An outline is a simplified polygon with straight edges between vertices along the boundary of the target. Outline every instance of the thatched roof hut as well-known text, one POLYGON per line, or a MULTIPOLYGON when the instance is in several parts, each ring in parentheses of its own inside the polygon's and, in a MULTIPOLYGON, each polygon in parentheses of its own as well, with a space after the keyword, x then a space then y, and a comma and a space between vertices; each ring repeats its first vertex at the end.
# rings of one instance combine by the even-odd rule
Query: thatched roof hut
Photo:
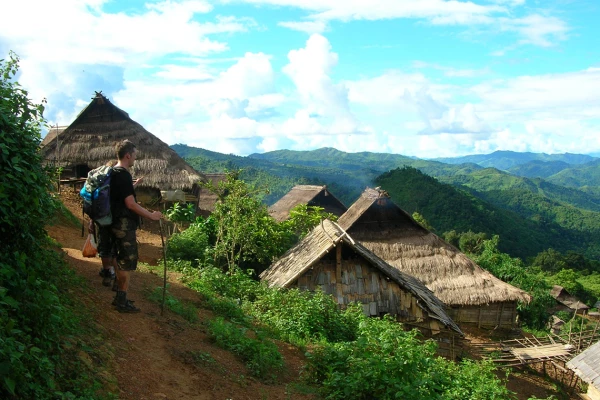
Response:
POLYGON ((367 188, 358 199, 338 221, 339 225, 367 248, 398 270, 415 277, 425 285, 447 306, 453 309, 450 314, 456 322, 471 322, 479 325, 504 326, 512 326, 516 319, 516 301, 530 302, 531 298, 527 293, 502 281, 480 267, 457 249, 420 225, 407 213, 395 204, 385 191, 367 188))
POLYGON ((344 307, 353 302, 362 302, 364 312, 368 315, 378 316, 384 314, 396 315, 401 321, 411 322, 420 327, 438 333, 443 329, 450 329, 462 336, 461 331, 444 310, 444 305, 435 297, 433 293, 416 279, 390 266, 341 229, 335 222, 326 219, 259 276, 271 287, 296 288, 314 291, 318 288, 335 297, 339 305, 344 307))
POLYGON ((41 152, 45 162, 63 168, 64 177, 78 178, 87 176, 88 171, 116 159, 115 143, 128 138, 137 146, 137 159, 131 170, 133 176, 145 178, 138 187, 143 187, 165 190, 191 190, 197 181, 205 179, 180 157, 165 143, 130 118, 128 114, 110 102, 101 92, 97 92, 90 103, 65 130, 51 128, 42 142, 41 152))
POLYGON ((274 204, 269 207, 269 212, 272 217, 279 222, 286 220, 289 216, 290 211, 296 206, 302 204, 306 204, 310 206, 318 206, 324 208, 324 211, 339 217, 347 210, 346 206, 328 191, 326 186, 308 185, 296 185, 290 191, 274 204))
POLYGON ((581 396, 583 398, 587 398, 591 400, 600 400, 600 342, 597 342, 568 362, 567 367, 574 371, 576 375, 588 384, 587 397, 581 396))
POLYGON ((575 312, 581 314, 589 310, 588 306, 574 296, 569 293, 564 287, 558 285, 554 285, 549 294, 556 300, 559 305, 552 311, 566 311, 575 312))

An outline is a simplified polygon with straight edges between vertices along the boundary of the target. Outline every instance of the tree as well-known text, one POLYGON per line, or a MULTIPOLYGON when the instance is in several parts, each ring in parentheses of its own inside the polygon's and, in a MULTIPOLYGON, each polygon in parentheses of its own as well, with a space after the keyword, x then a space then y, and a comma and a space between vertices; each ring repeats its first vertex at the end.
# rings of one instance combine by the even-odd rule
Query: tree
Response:
POLYGON ((428 230, 432 232, 436 231, 435 230, 429 223, 421 214, 416 211, 412 214, 413 219, 423 227, 428 230))
POLYGON ((328 219, 332 221, 337 221, 337 216, 324 211, 324 208, 317 206, 310 206, 306 204, 299 204, 290 210, 289 218, 281 223, 282 227, 293 233, 299 237, 303 237, 308 233, 324 219, 328 219))
POLYGON ((564 258, 561 253, 551 248, 541 252, 535 257, 531 263, 532 266, 540 268, 543 271, 554 273, 566 268, 566 263, 564 258))
POLYGON ((258 200, 245 183, 238 179, 239 171, 228 172, 226 179, 220 182, 216 187, 210 184, 205 185, 219 197, 212 215, 217 224, 214 254, 216 264, 221 265, 231 272, 238 267, 261 269, 269 265, 273 258, 281 254, 291 245, 293 238, 289 231, 281 229, 279 225, 268 213, 266 206, 258 200))

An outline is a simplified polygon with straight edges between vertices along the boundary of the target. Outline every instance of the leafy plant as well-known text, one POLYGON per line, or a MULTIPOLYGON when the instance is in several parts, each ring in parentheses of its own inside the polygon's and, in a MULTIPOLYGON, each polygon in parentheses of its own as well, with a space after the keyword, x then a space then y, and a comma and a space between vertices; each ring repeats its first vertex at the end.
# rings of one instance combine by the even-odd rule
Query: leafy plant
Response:
POLYGON ((239 328, 221 318, 217 318, 209 322, 209 333, 218 345, 232 351, 244 360, 251 374, 262 379, 271 381, 275 379, 277 373, 283 366, 283 359, 274 343, 263 337, 259 332, 255 332, 257 339, 253 339, 247 336, 247 329, 243 328, 239 328))
POLYGON ((8 60, 0 60, 0 196, 0 235, 2 239, 0 256, 0 398, 15 399, 99 398, 98 385, 90 375, 83 373, 74 354, 75 349, 64 346, 70 336, 86 326, 74 312, 66 293, 57 289, 74 285, 72 273, 65 267, 64 262, 54 250, 44 231, 45 225, 58 208, 55 199, 49 194, 53 187, 48 169, 43 168, 39 153, 40 131, 45 121, 43 117, 44 104, 34 104, 28 97, 28 93, 14 80, 18 70, 18 57, 11 52, 8 60))

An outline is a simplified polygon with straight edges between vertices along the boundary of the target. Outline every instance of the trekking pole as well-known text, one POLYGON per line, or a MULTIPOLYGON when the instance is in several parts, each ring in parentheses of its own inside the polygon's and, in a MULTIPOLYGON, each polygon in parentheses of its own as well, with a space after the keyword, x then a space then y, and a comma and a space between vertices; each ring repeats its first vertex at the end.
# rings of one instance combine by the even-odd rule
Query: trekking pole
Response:
POLYGON ((166 293, 167 273, 167 268, 166 253, 164 237, 163 233, 163 229, 162 218, 159 222, 160 231, 162 247, 163 255, 164 266, 163 283, 163 290, 161 307, 161 311, 160 315, 163 316, 165 300, 166 293))

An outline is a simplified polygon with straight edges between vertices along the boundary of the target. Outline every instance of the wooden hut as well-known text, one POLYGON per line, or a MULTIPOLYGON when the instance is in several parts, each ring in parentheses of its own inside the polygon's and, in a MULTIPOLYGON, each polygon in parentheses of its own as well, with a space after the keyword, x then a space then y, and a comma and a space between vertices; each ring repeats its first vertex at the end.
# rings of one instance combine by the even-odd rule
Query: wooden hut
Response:
POLYGON ((269 207, 269 212, 272 217, 279 222, 286 220, 289 216, 290 211, 298 205, 303 204, 310 206, 317 206, 321 207, 327 212, 339 217, 347 210, 346 206, 328 191, 326 186, 308 185, 296 185, 285 195, 278 201, 269 207))
POLYGON ((600 342, 597 342, 568 362, 567 367, 574 371, 576 375, 588 385, 586 394, 580 397, 591 400, 600 400, 600 342))
POLYGON ((556 299, 556 306, 549 311, 553 313, 557 311, 565 311, 573 313, 582 314, 586 313, 589 309, 589 307, 574 296, 573 296, 563 287, 558 285, 554 285, 550 292, 551 296, 556 299))
POLYGON ((479 327, 494 328, 513 328, 517 322, 517 314, 516 309, 518 301, 530 302, 531 298, 527 293, 502 281, 477 265, 460 251, 420 225, 406 212, 394 204, 387 193, 380 190, 367 188, 358 199, 338 221, 339 225, 364 246, 398 270, 415 277, 426 286, 447 306, 447 310, 452 319, 459 324, 474 324, 479 327))
POLYGON ((115 144, 125 139, 131 140, 137 146, 137 159, 131 171, 134 178, 143 177, 143 181, 137 186, 138 199, 144 201, 145 195, 155 199, 160 198, 160 190, 183 190, 197 194, 196 182, 205 179, 179 156, 170 147, 129 117, 127 113, 113 104, 100 92, 96 92, 90 104, 82 110, 73 123, 64 129, 51 128, 42 142, 41 153, 45 163, 62 168, 61 178, 66 179, 85 178, 90 170, 116 159, 115 144))
POLYGON ((295 288, 311 291, 319 289, 335 298, 340 307, 345 308, 349 303, 358 302, 362 304, 364 313, 369 316, 394 315, 407 326, 417 328, 428 337, 433 337, 438 341, 441 354, 454 358, 459 337, 463 336, 462 332, 446 312, 443 305, 430 290, 414 278, 390 266, 341 229, 335 222, 326 219, 259 276, 270 287, 295 288))

